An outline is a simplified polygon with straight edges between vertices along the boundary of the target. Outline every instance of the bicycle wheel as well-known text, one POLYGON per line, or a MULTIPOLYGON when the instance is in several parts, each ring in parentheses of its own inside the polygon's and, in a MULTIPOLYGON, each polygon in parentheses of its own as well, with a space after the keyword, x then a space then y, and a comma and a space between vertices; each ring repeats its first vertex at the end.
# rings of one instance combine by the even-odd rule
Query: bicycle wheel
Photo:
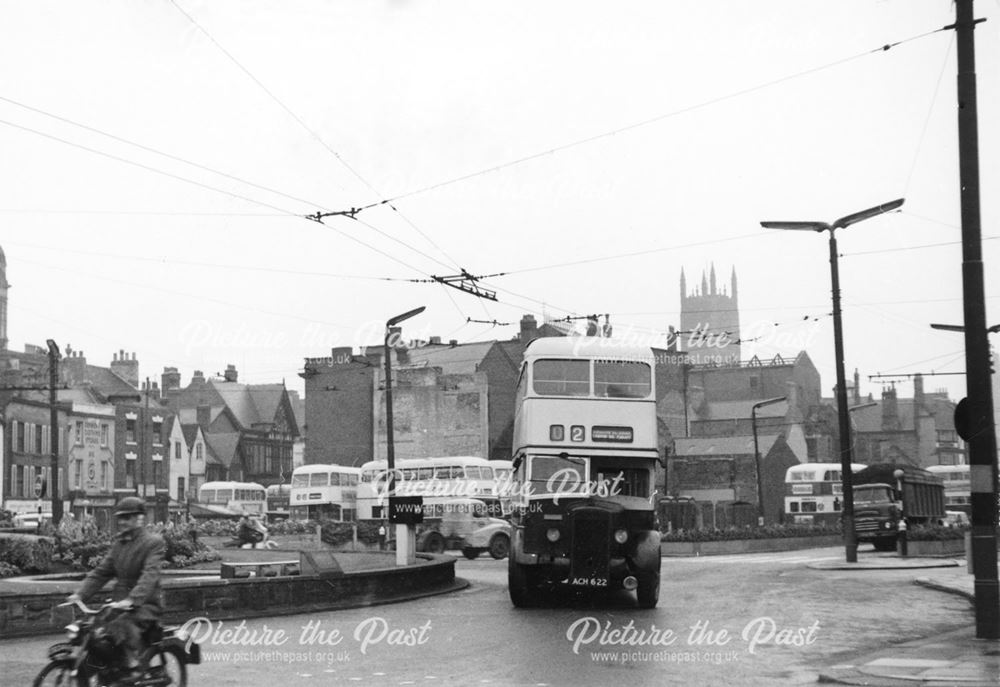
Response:
POLYGON ((146 673, 150 678, 169 678, 161 684, 173 687, 186 687, 186 664, 182 656, 170 650, 166 650, 160 647, 153 647, 146 651, 145 665, 147 666, 146 673))
POLYGON ((74 677, 71 674, 73 666, 71 661, 63 660, 51 662, 44 667, 32 683, 32 687, 78 687, 74 677))

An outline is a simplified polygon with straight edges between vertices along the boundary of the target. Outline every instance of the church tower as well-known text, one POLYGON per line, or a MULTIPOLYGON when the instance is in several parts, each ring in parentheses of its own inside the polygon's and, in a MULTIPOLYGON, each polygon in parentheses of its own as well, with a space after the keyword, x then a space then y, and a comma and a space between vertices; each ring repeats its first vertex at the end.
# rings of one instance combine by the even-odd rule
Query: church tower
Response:
POLYGON ((5 351, 8 347, 7 320, 8 306, 8 292, 9 284, 6 278, 6 259, 1 246, 0 249, 0 351, 5 351))
POLYGON ((713 263, 707 276, 703 270, 699 287, 688 293, 686 276, 682 268, 680 279, 681 298, 679 348, 688 353, 692 364, 734 364, 740 362, 740 334, 738 304, 737 277, 733 267, 728 291, 719 283, 713 263))

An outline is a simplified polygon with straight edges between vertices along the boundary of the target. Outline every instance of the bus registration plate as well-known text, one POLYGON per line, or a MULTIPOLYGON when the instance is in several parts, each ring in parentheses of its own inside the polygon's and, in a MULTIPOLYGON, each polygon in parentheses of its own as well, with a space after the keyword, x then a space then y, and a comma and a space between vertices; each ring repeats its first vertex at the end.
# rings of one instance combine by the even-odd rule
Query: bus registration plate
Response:
POLYGON ((608 582, 607 578, 589 577, 574 577, 570 579, 570 584, 574 586, 599 587, 608 587, 608 582))

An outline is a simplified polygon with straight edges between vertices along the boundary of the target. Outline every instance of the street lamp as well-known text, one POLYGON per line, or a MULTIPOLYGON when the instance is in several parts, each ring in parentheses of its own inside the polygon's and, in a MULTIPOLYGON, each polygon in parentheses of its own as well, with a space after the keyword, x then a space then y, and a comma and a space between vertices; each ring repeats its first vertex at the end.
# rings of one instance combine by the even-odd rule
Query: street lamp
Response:
POLYGON ((857 562, 857 536, 854 528, 852 463, 850 433, 845 376, 837 247, 835 231, 897 209, 903 205, 905 199, 899 199, 839 218, 831 224, 818 221, 765 221, 760 223, 765 229, 800 230, 820 232, 828 231, 831 272, 837 387, 837 400, 842 473, 844 496, 843 521, 846 561, 850 563, 857 562))
POLYGON ((755 403, 752 407, 752 426, 754 446, 755 471, 757 486, 758 516, 758 526, 764 525, 764 509, 762 485, 762 479, 760 465, 760 455, 759 451, 756 413, 759 408, 785 401, 787 397, 783 396, 755 403))
MULTIPOLYGON (((393 426, 393 416, 390 339, 393 334, 392 328, 402 322, 421 313, 426 309, 422 306, 393 317, 386 321, 384 343, 385 387, 386 415, 386 421, 387 477, 388 499, 386 504, 391 515, 394 500, 395 480, 395 472, 393 426)), ((408 526, 397 522, 396 529, 396 565, 405 565, 413 562, 409 552, 411 546, 408 534, 408 526)))

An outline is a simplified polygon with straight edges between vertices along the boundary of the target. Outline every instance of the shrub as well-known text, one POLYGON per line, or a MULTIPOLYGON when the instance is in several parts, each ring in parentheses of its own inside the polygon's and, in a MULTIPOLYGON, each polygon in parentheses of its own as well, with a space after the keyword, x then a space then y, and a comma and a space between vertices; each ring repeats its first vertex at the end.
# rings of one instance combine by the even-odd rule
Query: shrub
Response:
POLYGON ((0 538, 0 566, 2 566, 3 577, 21 574, 40 574, 48 572, 51 568, 52 564, 54 549, 52 541, 45 538, 25 536, 21 537, 8 537, 0 538))
POLYGON ((704 529, 678 530, 668 533, 663 533, 661 540, 665 542, 696 542, 738 540, 825 536, 842 534, 839 526, 824 526, 797 524, 785 524, 783 525, 770 525, 762 527, 731 527, 723 529, 704 529))
POLYGON ((925 526, 917 526, 910 528, 907 532, 907 541, 933 541, 954 540, 963 539, 970 527, 950 527, 934 525, 929 525, 925 526))
POLYGON ((310 534, 315 532, 318 525, 317 522, 310 520, 301 520, 284 519, 280 520, 275 520, 267 523, 270 535, 291 535, 310 534))
POLYGON ((13 523, 14 513, 8 510, 2 509, 4 510, 0 510, 0 527, 8 528, 13 527, 13 523))

